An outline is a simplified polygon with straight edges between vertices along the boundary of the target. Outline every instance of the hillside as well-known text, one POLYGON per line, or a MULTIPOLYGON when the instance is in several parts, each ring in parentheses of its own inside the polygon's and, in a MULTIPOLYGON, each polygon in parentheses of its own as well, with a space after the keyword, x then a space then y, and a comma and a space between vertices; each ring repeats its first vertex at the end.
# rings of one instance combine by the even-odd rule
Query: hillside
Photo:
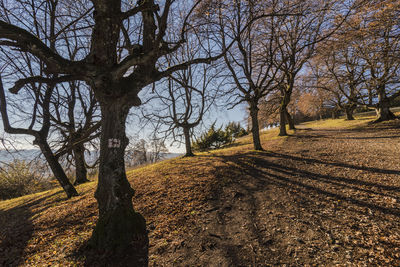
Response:
MULTIPOLYGON (((150 266, 228 266, 309 265, 360 264, 383 265, 400 265, 400 177, 399 154, 400 148, 399 121, 372 125, 366 124, 373 118, 363 117, 355 121, 331 120, 303 124, 288 137, 278 137, 275 129, 263 133, 262 140, 265 153, 252 150, 250 137, 242 138, 229 148, 201 154, 194 158, 176 158, 128 172, 129 179, 136 190, 134 205, 147 219, 150 241, 150 266)), ((81 196, 66 201, 60 189, 0 202, 0 266, 71 266, 92 265, 99 266, 107 263, 108 256, 86 254, 82 248, 89 237, 96 221, 97 211, 94 195, 95 181, 78 187, 81 196)))

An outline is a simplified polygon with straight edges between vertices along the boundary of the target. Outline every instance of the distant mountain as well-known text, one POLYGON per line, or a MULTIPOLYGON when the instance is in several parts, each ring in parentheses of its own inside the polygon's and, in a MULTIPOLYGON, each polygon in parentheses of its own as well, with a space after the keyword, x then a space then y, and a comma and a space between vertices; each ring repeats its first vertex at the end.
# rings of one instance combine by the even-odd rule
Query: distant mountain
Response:
POLYGON ((16 159, 17 160, 23 160, 30 161, 36 158, 41 156, 40 150, 34 149, 28 149, 24 150, 9 150, 11 151, 4 150, 0 150, 0 162, 7 163, 8 163, 16 159))
POLYGON ((184 155, 181 153, 164 153, 163 156, 164 159, 169 159, 178 157, 184 155))
MULTIPOLYGON (((8 163, 13 161, 14 160, 23 160, 30 161, 38 157, 41 157, 41 153, 40 150, 36 149, 26 149, 22 150, 16 150, 12 151, 0 150, 0 164, 3 163, 8 163)), ((86 157, 89 164, 93 163, 97 158, 99 153, 95 151, 91 151, 86 153, 86 157)), ((163 155, 163 159, 168 159, 177 157, 182 155, 184 154, 178 153, 166 153, 163 155)))

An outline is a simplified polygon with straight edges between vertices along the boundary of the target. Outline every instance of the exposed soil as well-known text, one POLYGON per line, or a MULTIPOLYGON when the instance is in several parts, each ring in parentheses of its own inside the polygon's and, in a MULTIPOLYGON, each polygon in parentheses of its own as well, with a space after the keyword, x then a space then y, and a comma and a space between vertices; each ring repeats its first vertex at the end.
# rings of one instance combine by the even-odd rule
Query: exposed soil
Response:
POLYGON ((228 182, 214 188, 213 195, 199 212, 189 237, 181 236, 182 242, 175 246, 168 246, 161 254, 153 247, 151 255, 157 255, 154 265, 219 266, 255 266, 286 265, 290 266, 321 265, 385 265, 400 266, 400 260, 400 155, 400 139, 398 123, 393 123, 353 130, 333 129, 302 129, 279 145, 265 143, 264 147, 271 150, 263 153, 250 151, 232 155, 220 155, 226 166, 215 170, 216 174, 223 173, 233 174, 228 182))
MULTIPOLYGON (((133 203, 147 220, 150 239, 150 266, 258 266, 359 265, 400 266, 400 123, 396 121, 354 129, 298 129, 295 134, 285 138, 263 140, 264 152, 252 151, 249 144, 191 158, 177 159, 131 172, 129 176, 137 192, 133 203)), ((0 211, 0 265, 25 265, 29 266, 64 265, 107 265, 105 255, 85 255, 81 248, 89 237, 97 216, 92 186, 87 186, 80 190, 81 196, 75 199, 61 202, 53 197, 32 198, 28 201, 0 211)), ((116 260, 108 265, 118 265, 116 260)))

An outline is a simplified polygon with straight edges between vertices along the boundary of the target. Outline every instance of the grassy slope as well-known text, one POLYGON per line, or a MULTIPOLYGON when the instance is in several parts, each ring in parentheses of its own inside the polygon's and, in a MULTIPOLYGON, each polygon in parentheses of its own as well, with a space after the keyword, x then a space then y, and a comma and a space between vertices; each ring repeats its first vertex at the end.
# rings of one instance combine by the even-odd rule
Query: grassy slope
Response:
MULTIPOLYGON (((237 173, 230 171, 230 164, 223 159, 227 156, 240 156, 252 150, 251 137, 246 137, 239 140, 231 147, 211 152, 202 153, 193 158, 178 158, 137 169, 128 172, 128 177, 136 191, 134 205, 146 218, 150 231, 150 261, 156 260, 157 255, 174 246, 178 248, 183 236, 192 234, 191 230, 196 224, 196 216, 208 208, 207 200, 219 197, 217 188, 232 181, 237 173)), ((67 200, 61 190, 53 190, 0 202, 0 257, 0 265, 30 265, 35 266, 58 265, 82 265, 85 261, 85 256, 76 253, 89 237, 97 218, 97 209, 95 200, 93 196, 96 184, 92 182, 78 187, 79 197, 67 200)), ((349 128, 363 126, 374 117, 364 117, 355 121, 333 120, 327 120, 320 122, 305 123, 302 127, 307 128, 349 128)), ((287 138, 277 137, 277 129, 262 133, 262 144, 267 150, 276 151, 287 138)))

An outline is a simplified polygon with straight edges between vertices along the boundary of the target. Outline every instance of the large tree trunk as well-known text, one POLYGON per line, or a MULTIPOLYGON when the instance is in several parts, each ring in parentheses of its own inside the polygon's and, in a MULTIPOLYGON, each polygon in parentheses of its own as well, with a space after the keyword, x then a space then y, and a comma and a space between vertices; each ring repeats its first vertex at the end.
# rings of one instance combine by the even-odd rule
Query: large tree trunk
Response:
POLYGON ((193 152, 192 152, 190 136, 190 128, 185 127, 183 128, 185 141, 186 152, 185 157, 189 157, 194 156, 193 152))
POLYGON ((132 199, 134 192, 126 176, 124 160, 124 151, 129 142, 125 134, 125 125, 130 106, 123 104, 125 99, 117 99, 111 102, 109 98, 106 103, 101 101, 102 122, 102 126, 100 150, 100 160, 98 184, 95 194, 98 203, 99 211, 99 216, 98 221, 91 238, 90 244, 98 249, 120 253, 127 255, 132 259, 131 266, 147 266, 148 262, 148 239, 145 220, 142 215, 134 211, 132 203, 132 199))
POLYGON ((279 128, 280 126, 279 136, 287 136, 286 125, 286 120, 285 107, 281 106, 280 109, 280 123, 279 128))
POLYGON ((381 106, 377 108, 376 107, 377 119, 376 118, 375 122, 379 122, 383 121, 392 120, 396 118, 396 117, 390 110, 388 106, 381 106))
POLYGON ((351 105, 346 105, 344 109, 345 109, 346 116, 346 120, 354 120, 354 118, 353 113, 356 107, 357 106, 353 105, 349 104, 351 105))
POLYGON ((250 113, 252 125, 251 133, 252 131, 254 149, 262 151, 263 149, 261 145, 259 130, 258 114, 259 110, 256 103, 251 103, 250 106, 250 113))
POLYGON ((74 196, 78 196, 78 193, 75 188, 71 183, 65 173, 63 169, 57 159, 54 155, 51 149, 46 140, 43 140, 39 138, 35 138, 35 144, 36 144, 40 147, 41 151, 50 167, 51 171, 52 169, 53 174, 66 193, 68 198, 70 198, 74 196))
POLYGON ((88 182, 87 176, 87 172, 85 158, 84 154, 85 150, 84 145, 80 144, 73 148, 75 165, 75 169, 76 177, 74 185, 75 184, 76 185, 88 182))
MULTIPOLYGON (((289 123, 289 127, 290 125, 290 119, 291 119, 290 115, 287 110, 287 107, 290 101, 290 95, 291 93, 287 91, 286 90, 283 96, 280 104, 280 127, 279 136, 287 136, 286 123, 289 123)), ((294 124, 292 120, 292 126, 294 130, 294 124)))
POLYGON ((296 129, 295 126, 293 117, 291 116, 287 109, 287 106, 284 111, 285 113, 285 117, 287 122, 289 126, 290 131, 291 130, 295 130, 296 129))
POLYGON ((390 110, 390 104, 389 100, 384 93, 380 93, 378 96, 378 100, 379 100, 376 110, 375 108, 377 114, 377 118, 375 121, 375 122, 379 122, 383 121, 392 120, 396 118, 396 117, 390 110))
POLYGON ((338 110, 335 108, 336 109, 332 110, 332 119, 338 119, 338 110))
POLYGON ((295 130, 294 122, 291 117, 287 110, 287 106, 289 105, 293 88, 294 82, 294 78, 291 74, 287 85, 284 86, 284 88, 281 88, 281 93, 280 114, 280 129, 279 136, 287 136, 286 125, 287 122, 289 125, 289 129, 295 130))

